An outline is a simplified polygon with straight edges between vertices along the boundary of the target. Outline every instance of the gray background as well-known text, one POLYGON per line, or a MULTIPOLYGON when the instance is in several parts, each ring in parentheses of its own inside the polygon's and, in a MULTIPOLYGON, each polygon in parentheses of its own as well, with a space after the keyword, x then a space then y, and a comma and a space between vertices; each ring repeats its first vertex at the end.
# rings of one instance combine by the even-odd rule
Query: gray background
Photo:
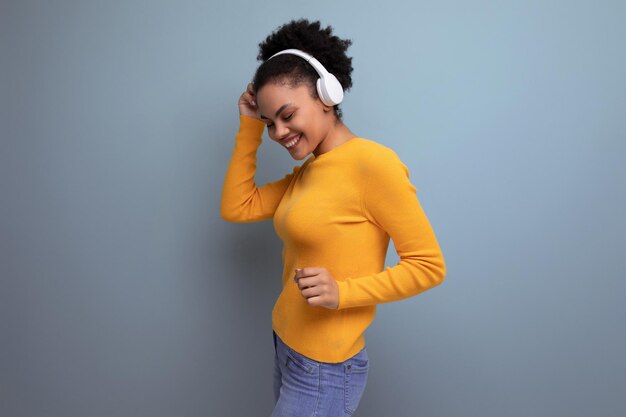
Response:
MULTIPOLYGON (((498 417, 535 416, 626 416, 626 309, 621 295, 625 293, 626 63, 626 5, 619 1, 520 1, 355 2, 38 1, 3 1, 0 7, 1 71, 0 228, 0 415, 14 417, 67 416, 269 416, 272 408, 271 373, 272 366, 271 309, 280 289, 281 244, 269 222, 232 225, 219 217, 221 185, 238 126, 237 100, 256 67, 257 44, 277 26, 293 18, 306 17, 332 25, 339 36, 353 39, 354 86, 343 104, 346 124, 356 133, 389 146, 401 156, 442 246, 449 271, 442 286, 411 299, 379 306, 377 319, 366 333, 372 372, 358 416, 498 417)), ((280 178, 299 163, 266 137, 259 151, 258 184, 280 178)), ((391 244, 387 264, 399 261, 391 244)))

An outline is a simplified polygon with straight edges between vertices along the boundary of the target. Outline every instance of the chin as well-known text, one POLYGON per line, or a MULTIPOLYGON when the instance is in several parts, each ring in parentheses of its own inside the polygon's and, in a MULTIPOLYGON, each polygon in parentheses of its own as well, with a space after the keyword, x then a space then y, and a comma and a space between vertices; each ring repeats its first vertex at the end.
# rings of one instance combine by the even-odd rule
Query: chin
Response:
POLYGON ((300 149, 298 153, 290 153, 293 159, 298 160, 302 160, 306 158, 311 152, 309 150, 305 149, 306 150, 300 149))
POLYGON ((305 159, 308 154, 305 154, 301 157, 299 157, 295 155, 292 155, 293 159, 297 160, 301 160, 305 159))

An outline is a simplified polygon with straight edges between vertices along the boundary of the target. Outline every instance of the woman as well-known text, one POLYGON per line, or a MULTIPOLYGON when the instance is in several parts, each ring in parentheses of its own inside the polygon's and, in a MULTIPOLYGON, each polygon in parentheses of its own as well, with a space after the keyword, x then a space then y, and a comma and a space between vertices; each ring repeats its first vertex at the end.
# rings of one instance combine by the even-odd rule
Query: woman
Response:
POLYGON ((224 182, 221 211, 223 219, 233 222, 249 222, 272 219, 275 230, 283 242, 283 287, 272 312, 272 324, 275 350, 274 389, 276 404, 272 416, 346 416, 355 412, 367 382, 369 362, 363 333, 374 319, 376 305, 410 297, 438 285, 445 277, 444 259, 433 231, 416 195, 416 189, 409 180, 409 171, 393 150, 372 140, 355 135, 343 122, 339 104, 345 91, 351 87, 352 65, 346 51, 351 42, 332 35, 332 28, 320 29, 320 23, 302 19, 280 26, 260 44, 259 60, 263 61, 256 71, 253 81, 239 99, 240 125, 224 182), (285 148, 292 158, 305 161, 282 179, 257 187, 255 183, 256 155, 265 127, 270 138, 285 148), (396 266, 383 269, 390 237, 401 259, 396 266), (320 75, 329 83, 327 91, 316 86, 320 75), (334 75, 339 83, 333 86, 332 76, 324 76, 324 69, 334 75))

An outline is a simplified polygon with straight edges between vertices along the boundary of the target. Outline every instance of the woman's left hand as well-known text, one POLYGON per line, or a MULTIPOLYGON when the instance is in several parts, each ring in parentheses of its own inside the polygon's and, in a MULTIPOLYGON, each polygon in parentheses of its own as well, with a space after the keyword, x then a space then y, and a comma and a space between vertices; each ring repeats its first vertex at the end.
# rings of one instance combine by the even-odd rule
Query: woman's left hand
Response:
POLYGON ((296 269, 294 280, 300 290, 302 295, 310 306, 319 306, 331 309, 337 309, 339 302, 339 291, 335 280, 331 273, 324 267, 318 267, 313 266, 296 269))

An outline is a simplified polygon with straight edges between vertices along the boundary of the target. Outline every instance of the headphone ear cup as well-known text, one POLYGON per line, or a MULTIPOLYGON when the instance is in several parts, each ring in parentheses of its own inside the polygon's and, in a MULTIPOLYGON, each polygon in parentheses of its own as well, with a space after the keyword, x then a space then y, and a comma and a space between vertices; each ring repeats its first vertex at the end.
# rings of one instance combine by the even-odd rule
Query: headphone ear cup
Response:
POLYGON ((329 106, 333 106, 338 104, 342 102, 344 94, 343 89, 340 83, 334 75, 330 73, 328 73, 321 77, 317 81, 317 90, 321 100, 323 103, 329 106))

